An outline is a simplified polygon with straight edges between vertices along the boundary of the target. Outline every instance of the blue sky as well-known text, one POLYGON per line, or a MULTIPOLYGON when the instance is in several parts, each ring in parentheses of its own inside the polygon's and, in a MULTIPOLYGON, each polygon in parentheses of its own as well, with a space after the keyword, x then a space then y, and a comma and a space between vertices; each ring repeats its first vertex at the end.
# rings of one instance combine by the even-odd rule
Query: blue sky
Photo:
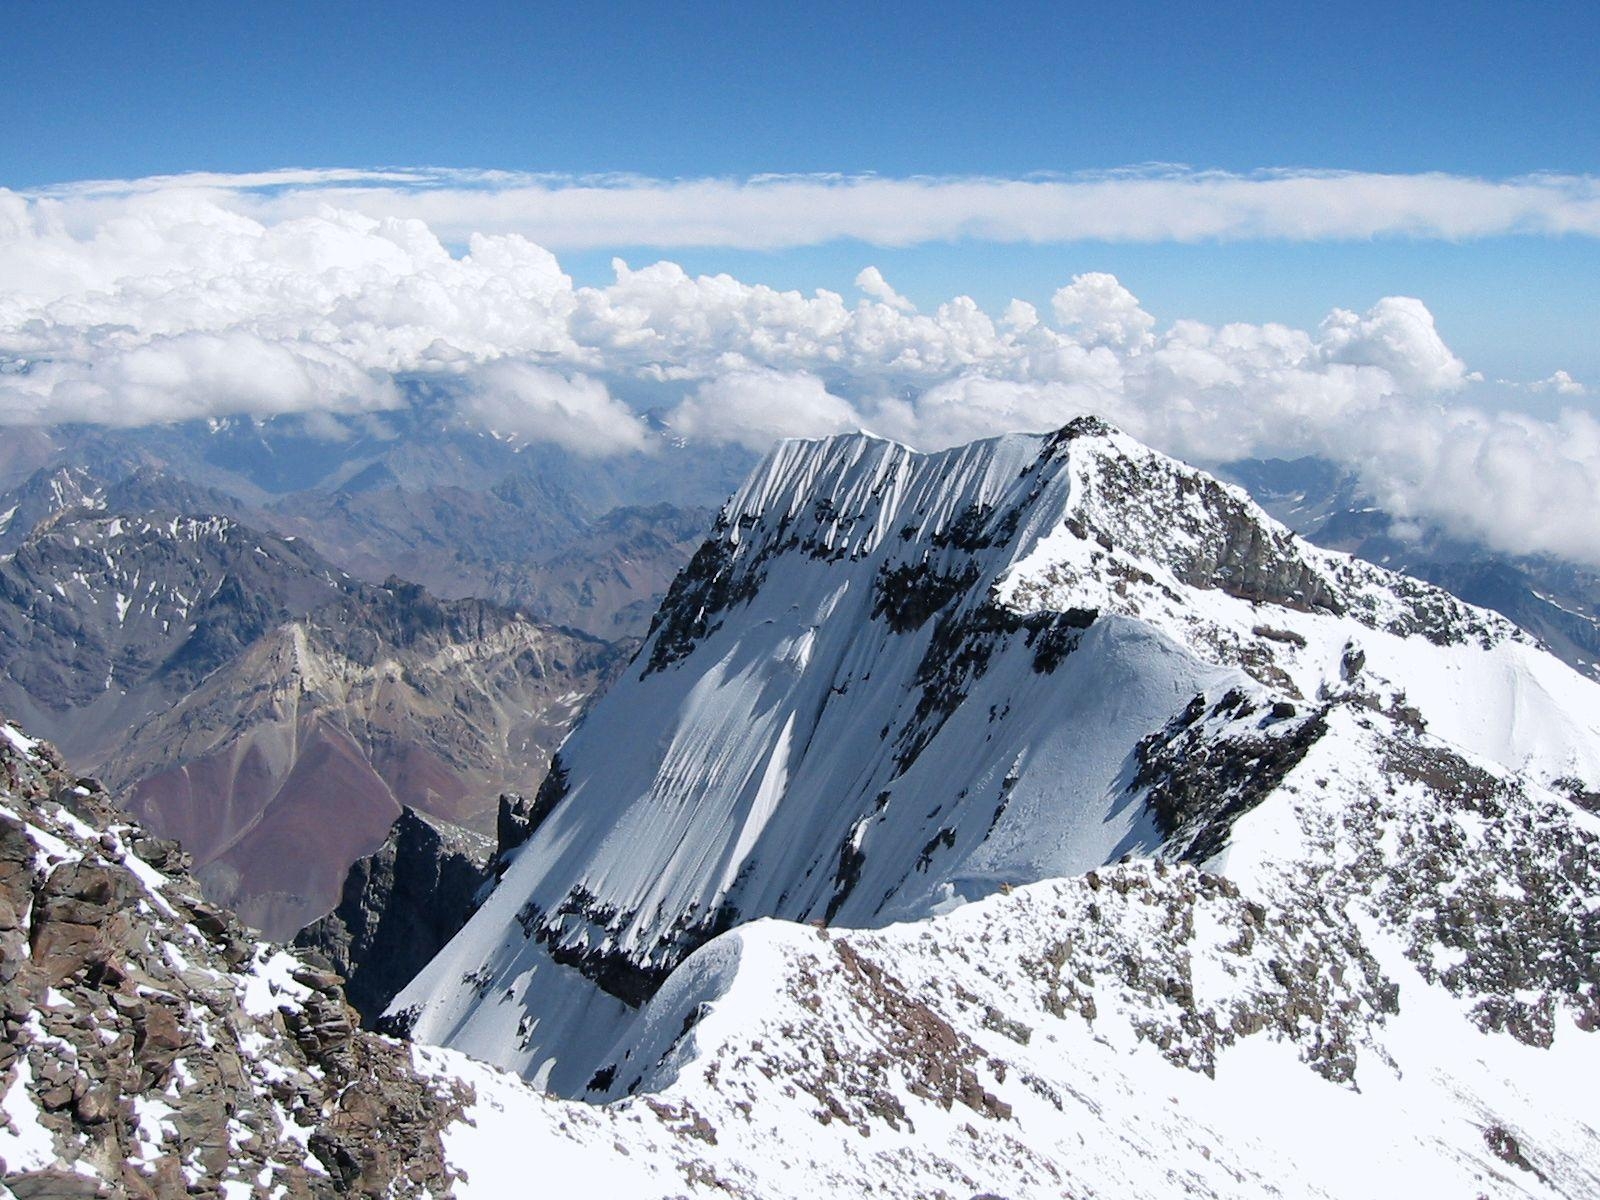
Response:
MULTIPOLYGON (((1012 178, 1163 163, 1242 173, 1279 168, 1514 178, 1536 172, 1600 174, 1600 93, 1592 58, 1600 42, 1600 4, 1078 4, 1074 5, 774 5, 322 4, 157 6, 21 3, 8 8, 0 186, 24 189, 76 180, 283 167, 481 166, 572 175, 622 171, 664 180, 820 172, 1012 178)), ((1076 272, 1112 271, 1161 319, 1277 321, 1310 328, 1333 306, 1362 309, 1385 294, 1419 295, 1430 307, 1447 342, 1485 376, 1534 379, 1560 368, 1600 384, 1600 238, 1549 234, 1454 238, 1383 233, 1365 237, 1006 242, 976 237, 937 238, 895 249, 844 236, 798 247, 755 249, 660 242, 556 248, 580 284, 608 280, 614 252, 636 265, 661 257, 778 286, 848 290, 857 270, 875 262, 904 294, 925 307, 962 292, 993 308, 1016 295, 1040 305, 1076 272)))
POLYGON ((93 3, 8 5, 5 119, 0 174, 11 186, 200 169, 417 164, 670 176, 824 171, 1012 175, 1165 161, 1236 170, 1275 166, 1512 175, 1541 170, 1595 171, 1600 147, 1594 53, 1600 42, 1600 7, 1593 4, 1040 4, 1036 5, 714 4, 395 4, 149 5, 93 3))
MULTIPOLYGON (((10 187, 185 171, 418 164, 581 173, 625 170, 662 178, 820 171, 1011 176, 1169 162, 1240 171, 1280 166, 1507 176, 1600 170, 1600 98, 1592 56, 1600 41, 1600 4, 1163 4, 982 6, 811 4, 777 14, 770 5, 325 4, 156 6, 33 4, 10 7, 0 182, 10 187)), ((1423 296, 1451 344, 1488 375, 1535 376, 1557 367, 1600 376, 1600 257, 1593 239, 1519 238, 1428 244, 1390 238, 1376 244, 1119 246, 1082 242, 1035 247, 937 244, 885 255, 849 242, 777 254, 618 246, 635 263, 665 253, 690 266, 781 284, 843 288, 864 262, 879 260, 900 289, 925 305, 963 291, 988 304, 1014 294, 1038 301, 1078 270, 1113 271, 1160 316, 1312 322, 1334 305, 1358 307, 1394 291, 1423 296)), ((563 254, 583 283, 606 278, 611 253, 563 254)))

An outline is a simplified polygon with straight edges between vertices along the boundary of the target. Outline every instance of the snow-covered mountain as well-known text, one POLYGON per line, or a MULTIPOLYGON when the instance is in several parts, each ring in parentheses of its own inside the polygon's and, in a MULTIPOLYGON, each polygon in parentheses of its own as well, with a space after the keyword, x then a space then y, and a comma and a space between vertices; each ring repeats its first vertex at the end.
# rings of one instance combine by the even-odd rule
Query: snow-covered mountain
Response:
MULTIPOLYGON (((188 972, 150 965, 198 1029, 175 1058, 208 1073, 243 1045, 241 1166, 193 1155, 204 1179, 295 1181, 287 1194, 523 1195, 531 1185, 620 1197, 1148 1197, 1592 1196, 1600 1187, 1600 1139, 1586 1113, 1600 1051, 1600 692, 1504 621, 1427 587, 1298 542, 1235 491, 1087 420, 1049 437, 1009 437, 930 457, 866 436, 780 446, 730 503, 694 565, 679 578, 632 670, 575 730, 496 891, 390 1011, 419 1041, 406 1061, 389 1043, 340 1025, 338 985, 244 946, 224 971, 188 927, 153 895, 131 909, 137 929, 172 936, 188 972), (290 1110, 276 1070, 298 1071, 325 1036, 338 1063, 290 1110), (213 1023, 197 988, 258 997, 265 982, 274 1010, 213 1023), (387 1110, 408 1142, 377 1137, 364 1164, 339 1157, 387 1110)), ((27 1071, 0 1063, 11 1125, 0 1151, 51 1171, 74 1144, 151 1162, 145 1142, 191 1161, 194 1128, 176 1066, 158 1079, 162 1109, 136 1104, 95 1131, 76 1113, 72 1078, 41 1077, 52 1044, 26 1026, 27 1071)), ((35 850, 33 906, 60 865, 79 858, 172 894, 122 853, 139 835, 114 828, 105 843, 58 811, 61 778, 13 803, 35 850)), ((52 994, 38 986, 47 1038, 119 981, 78 960, 52 994)))
POLYGON ((1388 1166, 1443 1160, 1491 1193, 1543 1183, 1570 1196, 1600 1180, 1600 1141, 1566 1114, 1597 1052, 1586 1032, 1599 1021, 1600 691, 1506 621, 1428 586, 1302 542, 1233 489, 1087 419, 1048 436, 1008 436, 929 456, 865 435, 780 445, 734 497, 664 605, 632 669, 570 735, 537 806, 538 825, 483 908, 391 1007, 389 1026, 506 1067, 559 1094, 596 1100, 646 1094, 739 1145, 719 1157, 752 1170, 762 1139, 778 1137, 795 1181, 751 1186, 750 1195, 800 1194, 822 1164, 783 1130, 807 1115, 887 1136, 954 1192, 986 1185, 981 1171, 941 1175, 964 1138, 1017 1194, 1055 1194, 1089 1154, 1102 1181, 1140 1139, 1115 1114, 1173 1114, 1138 1152, 1183 1158, 1216 1195, 1279 1187, 1317 1195, 1304 1170, 1330 1170, 1327 1194, 1366 1194, 1389 1167, 1322 1162, 1308 1134, 1261 1153, 1262 1130, 1280 1126, 1279 1093, 1381 1139, 1388 1166), (1195 1156, 1208 1145, 1233 1164, 1216 1175, 1195 1156), (870 931, 828 936, 802 923, 870 931))

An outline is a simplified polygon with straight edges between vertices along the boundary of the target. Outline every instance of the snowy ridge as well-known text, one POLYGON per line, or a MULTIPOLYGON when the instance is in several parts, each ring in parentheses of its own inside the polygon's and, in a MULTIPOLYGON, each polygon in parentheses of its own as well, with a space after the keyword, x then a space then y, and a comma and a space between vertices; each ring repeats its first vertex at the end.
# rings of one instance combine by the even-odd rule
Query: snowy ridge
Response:
MULTIPOLYGON (((537 806, 542 822, 472 923, 395 1002, 394 1026, 511 1068, 564 1095, 585 1095, 637 1031, 641 1008, 695 949, 733 926, 764 916, 866 928, 925 919, 1008 887, 1079 874, 1130 854, 1213 858, 1237 851, 1239 818, 1274 808, 1283 775, 1313 746, 1354 736, 1327 712, 1350 705, 1394 723, 1404 738, 1432 737, 1500 776, 1581 796, 1600 789, 1600 692, 1500 619, 1424 585, 1304 544, 1233 490, 1087 418, 1049 436, 1012 435, 929 456, 867 435, 779 445, 725 508, 711 537, 673 586, 629 678, 602 700, 567 741, 537 806), (1188 832, 1171 810, 1218 781, 1251 774, 1279 728, 1289 761, 1188 832), (1163 813, 1160 740, 1204 736, 1217 780, 1169 779, 1163 813), (1231 695, 1261 734, 1238 738, 1195 717, 1231 695)), ((1353 787, 1383 786, 1374 776, 1353 767, 1342 772, 1353 787)))
MULTIPOLYGON (((471 1080, 477 1097, 444 1141, 472 1188, 513 1190, 524 1158, 504 1146, 537 1146, 553 1177, 629 1198, 668 1194, 777 1198, 837 1195, 1068 1197, 1361 1197, 1425 1194, 1588 1197, 1600 1184, 1600 1143, 1582 1100, 1600 1057, 1593 917, 1600 874, 1600 821, 1561 797, 1465 759, 1352 695, 1322 713, 1323 734, 1274 782, 1272 799, 1236 819, 1225 875, 1156 857, 1008 890, 947 914, 866 933, 756 920, 712 941, 677 968, 594 1076, 595 1107, 555 1103, 450 1052, 418 1047, 418 1063, 471 1080)), ((1263 733, 1262 716, 1229 692, 1183 726, 1217 740, 1263 733)))
MULTIPOLYGON (((526 1192, 531 1161, 543 1187, 635 1200, 675 1196, 786 1200, 828 1195, 1064 1197, 1068 1196, 1359 1197, 1441 1191, 1490 1197, 1589 1196, 1600 1186, 1600 1147, 1582 1101, 1597 1066, 1594 983, 1568 974, 1594 953, 1591 923, 1600 823, 1561 798, 1464 763, 1353 696, 1324 714, 1330 732, 1278 781, 1282 800, 1238 821, 1235 880, 1158 858, 1009 890, 945 915, 873 932, 837 932, 764 919, 713 940, 674 971, 595 1082, 605 1106, 560 1100, 448 1049, 403 1048, 353 1029, 335 978, 280 950, 252 943, 235 922, 198 901, 175 849, 110 816, 93 784, 71 782, 51 749, 0 721, 0 936, 6 943, 0 1100, 1 1195, 209 1193, 297 1198, 354 1194, 487 1200, 526 1192), (1329 779, 1349 749, 1379 757, 1417 751, 1390 797, 1329 779), (1453 911, 1481 917, 1485 902, 1509 907, 1516 955, 1458 921, 1456 941, 1417 935, 1453 911), (1541 1000, 1548 1025, 1496 1024, 1480 1001, 1497 989, 1541 1000), (1419 858, 1455 886, 1417 889, 1419 858)), ((1234 738, 1260 726, 1228 695, 1183 726, 1234 738)))

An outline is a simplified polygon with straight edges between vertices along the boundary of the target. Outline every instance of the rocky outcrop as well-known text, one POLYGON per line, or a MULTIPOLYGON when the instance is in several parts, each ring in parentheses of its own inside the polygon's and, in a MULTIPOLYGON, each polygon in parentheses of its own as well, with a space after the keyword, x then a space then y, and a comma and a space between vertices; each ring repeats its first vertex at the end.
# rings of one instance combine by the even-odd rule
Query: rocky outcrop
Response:
POLYGON ((184 1195, 363 1196, 444 1196, 452 1186, 439 1134, 469 1095, 417 1075, 404 1048, 361 1032, 336 975, 311 959, 259 943, 230 915, 201 900, 181 850, 119 817, 99 784, 70 774, 55 751, 0 721, 0 1173, 13 1197, 167 1197, 184 1195))
POLYGON ((1500 613, 1540 639, 1547 649, 1584 675, 1600 680, 1600 570, 1548 555, 1515 555, 1388 513, 1362 486, 1359 477, 1324 459, 1304 458, 1297 460, 1244 460, 1222 466, 1221 474, 1246 488, 1269 513, 1318 545, 1346 552, 1437 585, 1468 602, 1500 613))
POLYGON ((489 839, 405 808, 393 824, 383 845, 351 866, 338 908, 298 933, 294 945, 321 953, 346 980, 347 996, 369 1029, 397 992, 447 943, 469 916, 475 899, 488 878, 492 846, 489 839))

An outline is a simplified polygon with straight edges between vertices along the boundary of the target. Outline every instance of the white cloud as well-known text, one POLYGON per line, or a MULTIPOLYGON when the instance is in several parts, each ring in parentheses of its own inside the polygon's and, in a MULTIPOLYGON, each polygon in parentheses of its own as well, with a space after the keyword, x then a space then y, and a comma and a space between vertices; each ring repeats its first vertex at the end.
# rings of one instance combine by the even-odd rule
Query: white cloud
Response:
POLYGON ((759 451, 768 448, 776 438, 788 437, 817 437, 861 429, 862 417, 851 403, 827 391, 822 382, 811 374, 738 369, 707 380, 671 411, 670 422, 676 431, 693 438, 714 441, 735 442, 759 451))
POLYGON ((1363 316, 1337 309, 1322 324, 1321 341, 1323 352, 1330 362, 1379 367, 1389 373, 1401 391, 1426 393, 1455 390, 1466 381, 1466 368, 1439 337, 1431 314, 1419 299, 1387 296, 1363 316))
POLYGON ((70 226, 96 220, 139 196, 185 191, 206 195, 232 210, 270 223, 335 207, 375 217, 422 220, 449 242, 463 242, 473 233, 517 233, 558 249, 654 246, 794 247, 848 238, 889 247, 963 238, 1008 242, 1368 239, 1375 236, 1460 239, 1508 234, 1600 236, 1600 180, 1588 175, 1537 175, 1495 180, 1435 173, 1401 174, 1280 170, 1244 174, 1162 167, 1060 177, 967 178, 804 175, 664 180, 627 176, 590 178, 425 168, 382 172, 296 170, 238 175, 202 174, 66 185, 29 193, 70 226))
POLYGON ((1071 284, 1058 290, 1052 298, 1051 306, 1059 329, 1077 335, 1078 340, 1087 345, 1105 345, 1126 349, 1141 348, 1150 345, 1155 319, 1140 307, 1136 298, 1113 275, 1102 273, 1079 275, 1071 284))
POLYGON ((1577 398, 1588 396, 1588 388, 1564 370, 1556 370, 1551 376, 1528 385, 1529 389, 1535 392, 1548 393, 1560 396, 1577 398))
POLYGON ((979 375, 964 375, 934 385, 912 401, 880 400, 866 418, 875 430, 928 449, 948 447, 1010 430, 1047 430, 1061 426, 1073 417, 1089 411, 1109 415, 1117 396, 1089 385, 1052 381, 1022 381, 991 378, 979 375))
MULTIPOLYGON (((1361 471, 1381 500, 1405 520, 1433 520, 1512 550, 1547 550, 1600 563, 1600 440, 1593 418, 1573 411, 1550 421, 1471 408, 1475 377, 1443 341, 1422 301, 1390 296, 1359 313, 1337 309, 1311 331, 1270 324, 1159 323, 1114 276, 1081 274, 1054 294, 1047 317, 1015 300, 996 319, 965 296, 919 313, 871 266, 856 278, 863 298, 775 289, 725 276, 693 276, 669 261, 632 269, 619 260, 610 286, 577 289, 550 252, 515 231, 520 190, 571 191, 569 183, 400 171, 393 180, 308 173, 82 186, 35 198, 0 194, 0 425, 78 420, 130 424, 236 412, 353 412, 398 404, 398 374, 449 379, 468 419, 594 456, 646 446, 643 424, 612 390, 657 387, 674 425, 698 439, 761 447, 777 436, 822 434, 863 425, 929 448, 1014 428, 1048 429, 1083 411, 1098 412, 1162 449, 1205 462, 1255 454, 1326 454, 1361 471), (471 195, 505 210, 500 232, 469 232, 457 254, 415 213, 336 207, 353 189, 393 200, 471 195)), ((1250 197, 1256 184, 1356 187, 1350 177, 1134 178, 1049 184, 1071 188, 1189 188, 1250 197)), ((844 207, 894 181, 774 180, 739 186, 772 202, 811 187, 844 207)), ((1579 203, 1587 183, 1544 180, 1505 185, 1500 204, 1579 203)), ((648 216, 665 185, 623 181, 598 190, 648 216)), ((897 196, 988 195, 997 184, 900 181, 897 196)), ((1532 387, 1569 401, 1583 397, 1581 385, 1561 371, 1532 387)), ((884 220, 923 219, 884 201, 884 220)), ((1004 202, 1024 213, 1032 182, 1004 202)), ((712 204, 701 217, 728 218, 712 204)))
POLYGON ((913 303, 893 289, 876 266, 868 266, 857 275, 854 281, 856 287, 869 297, 903 313, 915 313, 916 307, 913 303))
POLYGON ((1492 546, 1514 552, 1542 552, 1600 564, 1600 424, 1589 414, 1569 410, 1552 421, 1536 420, 1519 414, 1437 409, 1426 413, 1394 411, 1352 433, 1344 449, 1344 460, 1356 467, 1381 504, 1397 514, 1438 523, 1452 533, 1485 538, 1492 546))
POLYGON ((270 342, 243 330, 222 332, 187 332, 124 345, 104 344, 90 358, 33 363, 25 373, 0 375, 0 425, 74 421, 120 425, 137 425, 233 413, 280 414, 325 407, 344 412, 393 407, 399 399, 390 377, 366 371, 347 359, 314 346, 270 342))
POLYGON ((599 456, 647 447, 643 421, 625 405, 611 396, 602 382, 581 374, 569 374, 516 361, 498 360, 474 370, 461 405, 463 414, 498 433, 513 435, 529 441, 553 443, 585 456, 599 456))

